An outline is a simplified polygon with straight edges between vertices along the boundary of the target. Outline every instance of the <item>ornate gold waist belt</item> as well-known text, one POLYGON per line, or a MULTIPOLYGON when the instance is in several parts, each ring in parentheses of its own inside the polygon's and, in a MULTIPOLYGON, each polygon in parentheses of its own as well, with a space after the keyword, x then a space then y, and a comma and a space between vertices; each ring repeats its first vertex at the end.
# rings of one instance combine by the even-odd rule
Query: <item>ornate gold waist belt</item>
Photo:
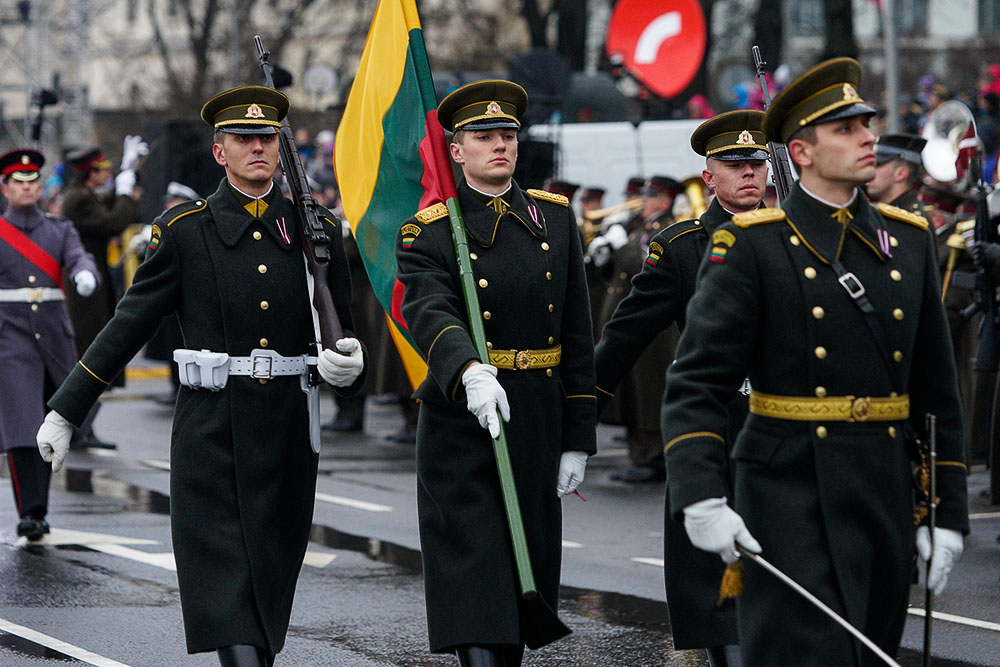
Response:
POLYGON ((493 349, 489 350, 489 363, 501 369, 514 370, 523 370, 547 368, 558 366, 561 359, 561 344, 554 347, 538 350, 515 350, 493 349))
POLYGON ((749 410, 751 414, 772 418, 796 421, 838 421, 855 422, 878 421, 896 421, 909 418, 909 396, 879 397, 836 396, 832 397, 801 397, 772 395, 753 390, 749 398, 749 410))

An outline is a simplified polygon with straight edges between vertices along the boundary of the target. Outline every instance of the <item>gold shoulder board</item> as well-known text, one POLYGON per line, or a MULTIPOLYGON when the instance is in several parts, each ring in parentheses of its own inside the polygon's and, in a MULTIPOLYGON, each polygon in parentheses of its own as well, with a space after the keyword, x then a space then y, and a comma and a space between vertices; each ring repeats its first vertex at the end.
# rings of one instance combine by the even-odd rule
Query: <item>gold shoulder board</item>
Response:
POLYGON ((528 189, 526 192, 533 198, 547 201, 569 207, 569 199, 565 196, 537 189, 528 189))
POLYGON ((745 228, 760 224, 775 222, 780 221, 785 219, 785 213, 782 209, 776 208, 762 208, 746 212, 735 214, 732 219, 735 224, 741 228, 745 228))
POLYGON ((928 221, 922 216, 912 212, 884 203, 878 203, 877 208, 880 213, 887 217, 902 221, 925 230, 929 227, 928 221))
POLYGON ((207 207, 207 201, 203 198, 178 204, 169 211, 171 218, 167 223, 168 227, 175 223, 179 219, 193 213, 199 212, 207 207))
POLYGON ((439 202, 418 212, 415 216, 418 221, 426 224, 442 218, 448 216, 448 210, 445 204, 439 202))

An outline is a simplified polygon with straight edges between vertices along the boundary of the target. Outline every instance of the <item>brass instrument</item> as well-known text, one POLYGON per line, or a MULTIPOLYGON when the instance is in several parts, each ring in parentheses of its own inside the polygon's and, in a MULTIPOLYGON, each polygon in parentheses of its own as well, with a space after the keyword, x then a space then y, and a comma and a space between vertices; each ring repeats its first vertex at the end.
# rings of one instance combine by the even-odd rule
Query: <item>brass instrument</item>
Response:
POLYGON ((636 198, 607 207, 583 212, 583 217, 585 221, 594 221, 599 220, 609 215, 620 211, 637 212, 642 208, 642 199, 636 198))
POLYGON ((968 171, 962 179, 958 179, 958 172, 956 164, 962 142, 974 121, 971 111, 961 102, 951 100, 941 104, 930 113, 920 135, 927 141, 921 153, 924 169, 931 178, 940 183, 947 184, 956 192, 964 192, 973 185, 970 180, 968 171))
MULTIPOLYGON (((707 207, 704 195, 704 181, 700 175, 696 175, 688 178, 682 181, 689 204, 688 216, 683 216, 685 218, 699 218, 706 211, 707 207)), ((679 220, 683 218, 677 214, 675 218, 679 220)))
POLYGON ((941 301, 944 303, 958 257, 962 250, 966 249, 966 243, 965 234, 974 229, 975 223, 975 218, 957 223, 953 232, 946 241, 946 245, 949 249, 945 273, 943 279, 941 301))

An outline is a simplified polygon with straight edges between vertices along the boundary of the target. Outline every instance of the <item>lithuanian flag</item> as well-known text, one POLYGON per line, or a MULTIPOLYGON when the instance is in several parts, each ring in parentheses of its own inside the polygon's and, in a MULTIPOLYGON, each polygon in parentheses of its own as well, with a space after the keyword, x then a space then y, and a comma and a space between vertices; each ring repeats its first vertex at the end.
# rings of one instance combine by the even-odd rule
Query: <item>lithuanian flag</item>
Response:
POLYGON ((420 209, 455 195, 449 159, 443 154, 444 136, 436 117, 437 102, 414 0, 380 0, 370 28, 360 63, 337 133, 334 162, 346 219, 350 222, 375 293, 386 312, 388 324, 412 385, 416 388, 426 375, 427 368, 406 328, 400 310, 403 286, 397 279, 394 245, 403 222, 420 209))

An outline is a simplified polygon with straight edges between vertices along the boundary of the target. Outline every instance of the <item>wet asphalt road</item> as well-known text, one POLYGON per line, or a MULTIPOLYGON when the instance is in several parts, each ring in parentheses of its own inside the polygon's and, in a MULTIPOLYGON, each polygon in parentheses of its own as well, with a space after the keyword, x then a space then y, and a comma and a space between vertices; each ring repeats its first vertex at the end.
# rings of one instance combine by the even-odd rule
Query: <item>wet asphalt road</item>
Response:
MULTIPOLYGON (((149 399, 166 391, 164 379, 134 380, 108 397, 95 425, 101 437, 119 444, 117 452, 72 451, 65 472, 55 476, 49 513, 54 532, 42 545, 25 545, 15 540, 12 502, 0 504, 0 666, 43 665, 161 666, 218 664, 212 654, 186 655, 170 544, 167 489, 170 410, 149 399)), ((412 446, 388 442, 384 437, 403 424, 395 406, 370 403, 364 433, 335 436, 325 432, 311 551, 300 577, 287 643, 276 665, 455 665, 455 658, 427 653, 415 510, 412 446)), ((601 427, 602 454, 592 460, 582 490, 588 501, 565 501, 563 592, 559 615, 574 632, 570 637, 526 656, 525 665, 638 666, 707 664, 698 653, 672 650, 662 591, 662 489, 657 485, 625 486, 608 478, 627 463, 614 429, 601 427)), ((973 529, 964 556, 935 610, 955 615, 958 620, 935 622, 935 665, 1000 665, 1000 518, 980 494, 987 473, 977 471, 972 478, 973 529)), ((922 618, 910 616, 899 663, 918 666, 922 618)), ((910 604, 922 607, 922 594, 915 588, 910 604)), ((327 401, 324 416, 335 411, 327 401)))

